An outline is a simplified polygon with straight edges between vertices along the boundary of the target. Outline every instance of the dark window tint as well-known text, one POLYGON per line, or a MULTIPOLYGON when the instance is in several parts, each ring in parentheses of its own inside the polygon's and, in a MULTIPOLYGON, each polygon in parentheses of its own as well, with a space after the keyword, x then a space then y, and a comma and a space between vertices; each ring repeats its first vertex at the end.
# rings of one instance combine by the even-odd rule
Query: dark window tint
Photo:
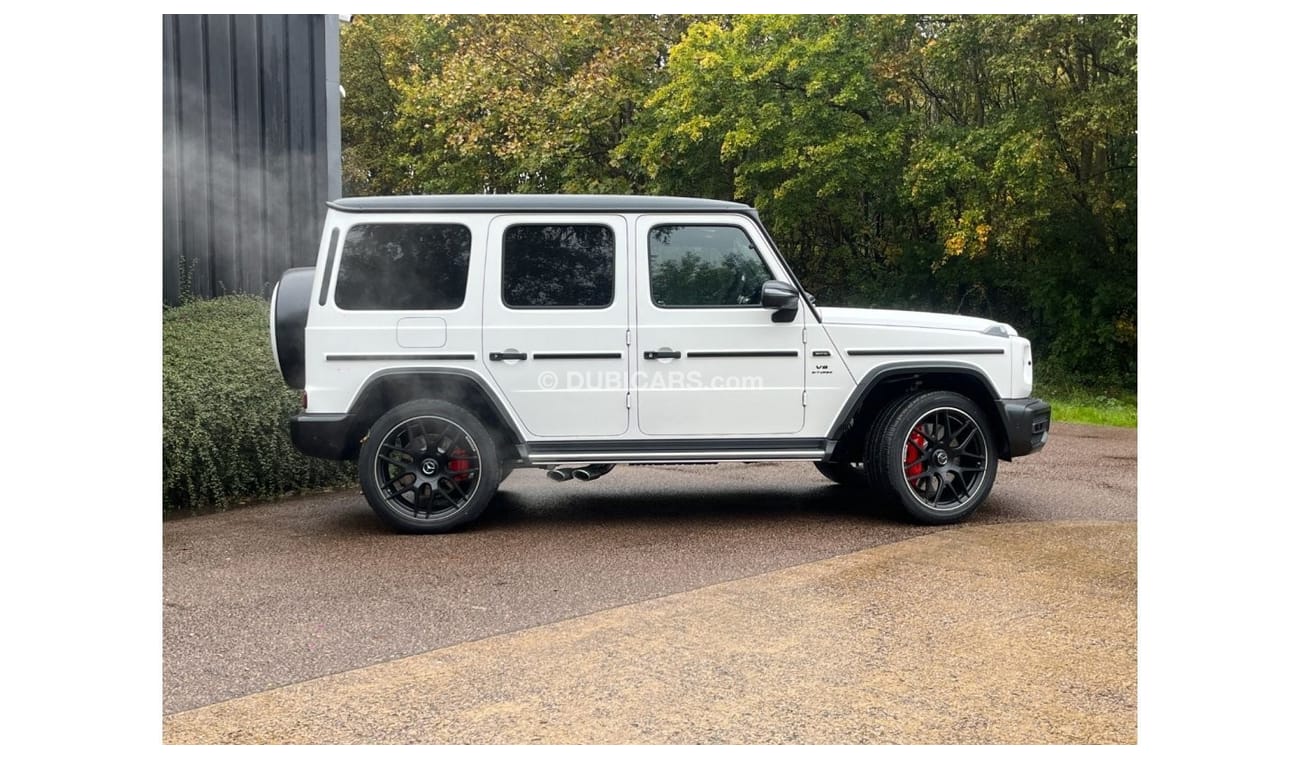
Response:
POLYGON ((649 245, 650 286, 653 303, 662 306, 742 306, 760 304, 762 284, 772 277, 746 233, 739 228, 728 226, 683 226, 659 226, 651 229, 649 245))
POLYGON ((464 301, 470 252, 471 233, 466 226, 452 224, 364 224, 352 226, 347 233, 341 259, 334 302, 343 310, 445 310, 458 308, 464 301))
POLYGON ((600 308, 612 304, 614 288, 614 238, 611 228, 599 225, 514 225, 505 230, 502 246, 502 298, 507 306, 518 308, 566 307, 571 308, 600 308))

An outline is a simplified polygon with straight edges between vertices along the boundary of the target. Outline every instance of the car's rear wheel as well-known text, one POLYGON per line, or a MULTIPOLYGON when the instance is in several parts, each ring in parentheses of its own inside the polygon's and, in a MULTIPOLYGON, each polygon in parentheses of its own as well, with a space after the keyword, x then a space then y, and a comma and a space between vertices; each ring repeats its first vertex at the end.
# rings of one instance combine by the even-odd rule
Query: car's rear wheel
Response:
POLYGON ((397 531, 416 533, 438 533, 452 530, 479 517, 496 492, 502 472, 494 441, 487 427, 471 412, 448 402, 419 400, 399 405, 375 422, 361 449, 358 466, 363 491, 374 512, 397 531))
POLYGON ((883 487, 884 495, 915 521, 928 524, 952 523, 966 518, 984 502, 991 490, 996 476, 997 460, 993 431, 983 411, 968 397, 949 391, 930 391, 907 397, 894 404, 873 431, 875 440, 868 440, 871 457, 867 463, 872 479, 883 487))

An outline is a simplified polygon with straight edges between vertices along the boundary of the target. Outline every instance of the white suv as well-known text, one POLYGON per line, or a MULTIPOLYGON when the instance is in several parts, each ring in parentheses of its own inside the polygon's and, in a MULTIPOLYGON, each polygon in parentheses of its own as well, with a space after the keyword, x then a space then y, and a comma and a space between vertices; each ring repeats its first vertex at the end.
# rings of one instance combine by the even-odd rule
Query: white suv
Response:
POLYGON ((295 446, 311 456, 357 460, 364 493, 377 515, 402 532, 441 532, 469 522, 483 511, 503 478, 515 467, 545 467, 554 480, 595 479, 619 464, 805 460, 834 482, 863 488, 865 498, 891 503, 919 522, 948 523, 967 517, 984 501, 994 483, 998 461, 1033 453, 1045 444, 1051 407, 1032 397, 1031 345, 1007 325, 976 318, 915 312, 815 307, 750 206, 731 202, 673 197, 502 195, 355 198, 330 202, 316 267, 287 270, 272 295, 272 348, 287 384, 303 392, 303 412, 290 423, 295 446))

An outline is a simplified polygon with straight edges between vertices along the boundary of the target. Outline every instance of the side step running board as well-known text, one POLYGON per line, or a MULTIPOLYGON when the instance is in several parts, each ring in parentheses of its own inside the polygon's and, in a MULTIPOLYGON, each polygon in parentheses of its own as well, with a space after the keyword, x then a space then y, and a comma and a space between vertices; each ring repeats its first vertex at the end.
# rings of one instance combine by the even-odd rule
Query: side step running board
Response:
POLYGON ((527 461, 532 465, 581 463, 600 464, 796 460, 822 460, 828 456, 833 443, 824 439, 728 440, 699 440, 582 442, 543 442, 527 444, 527 461))

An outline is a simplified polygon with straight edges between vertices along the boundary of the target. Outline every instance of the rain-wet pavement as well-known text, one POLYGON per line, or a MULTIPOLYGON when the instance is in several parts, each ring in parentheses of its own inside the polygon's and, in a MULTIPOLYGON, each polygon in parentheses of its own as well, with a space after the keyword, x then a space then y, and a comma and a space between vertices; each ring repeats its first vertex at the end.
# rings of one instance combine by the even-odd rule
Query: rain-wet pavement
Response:
POLYGON ((1057 424, 1043 453, 1002 466, 992 496, 973 519, 953 529, 912 526, 875 512, 854 491, 829 484, 808 464, 621 467, 597 482, 555 484, 530 469, 511 475, 487 516, 464 532, 443 536, 399 536, 384 530, 354 489, 164 523, 164 713, 167 741, 556 741, 776 742, 789 741, 1130 741, 1134 740, 1136 435, 1132 430, 1057 424), (832 695, 811 704, 795 696, 814 692, 832 695), (264 723, 249 723, 245 712, 255 706, 264 723), (828 571, 854 582, 824 583, 828 571))

